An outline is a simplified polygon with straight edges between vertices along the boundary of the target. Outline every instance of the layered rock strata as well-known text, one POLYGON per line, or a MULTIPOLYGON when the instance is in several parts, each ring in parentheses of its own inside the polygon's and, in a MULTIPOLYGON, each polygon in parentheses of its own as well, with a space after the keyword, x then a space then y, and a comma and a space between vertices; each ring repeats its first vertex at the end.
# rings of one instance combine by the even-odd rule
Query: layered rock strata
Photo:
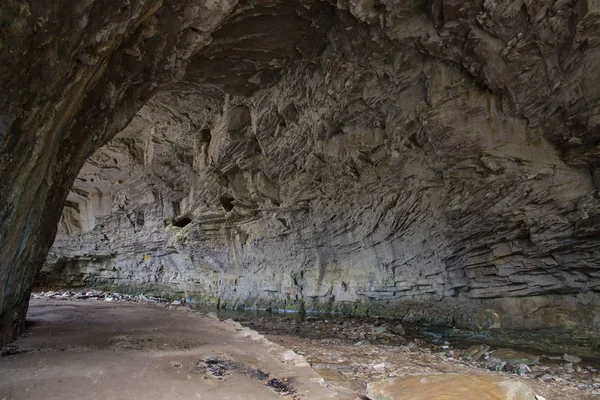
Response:
MULTIPOLYGON (((598 194, 597 100, 600 87, 593 83, 597 52, 592 44, 598 31, 598 10, 580 3, 487 2, 434 2, 430 9, 419 3, 382 1, 378 3, 351 1, 324 13, 319 28, 327 29, 326 47, 318 57, 303 55, 282 72, 248 50, 249 34, 227 42, 218 40, 190 64, 183 84, 154 98, 118 138, 90 159, 75 185, 48 265, 44 270, 40 283, 68 282, 75 285, 124 285, 137 290, 155 290, 227 306, 298 308, 378 313, 472 328, 568 329, 590 337, 599 323, 600 204, 598 194), (234 60, 239 68, 205 71, 227 59, 234 60)), ((277 47, 262 50, 274 61, 277 47)), ((262 29, 277 32, 267 23, 262 29)))
POLYGON ((126 126, 137 111, 162 86, 177 80, 183 75, 188 58, 211 41, 211 35, 235 6, 236 1, 170 0, 97 0, 48 2, 44 0, 27 1, 9 0, 0 6, 0 344, 13 339, 23 328, 30 291, 35 277, 42 266, 54 238, 64 201, 73 182, 87 158, 126 126))
MULTIPOLYGON (((600 8, 592 1, 432 1, 367 0, 282 2, 266 1, 223 3, 193 15, 203 15, 207 26, 192 25, 189 31, 207 35, 180 59, 191 58, 182 80, 154 97, 113 141, 95 153, 82 169, 66 201, 57 238, 38 282, 42 285, 57 284, 126 286, 131 289, 161 291, 227 306, 267 306, 395 314, 403 318, 478 328, 559 329, 597 340, 600 280, 600 160, 598 118, 600 85, 594 72, 600 63, 598 47, 600 8)), ((93 130, 80 125, 81 145, 58 152, 74 176, 93 146, 93 130)), ((115 104, 105 112, 93 103, 81 105, 77 110, 95 110, 81 118, 105 124, 116 115, 132 115, 151 92, 130 104, 115 104)), ((25 293, 43 257, 44 247, 31 245, 38 253, 28 268, 10 252, 13 268, 3 268, 2 282, 13 288, 15 271, 29 271, 24 286, 6 293, 25 293)), ((137 95, 155 79, 142 74, 129 82, 137 95)), ((47 173, 60 178, 63 198, 70 181, 50 164, 47 173)), ((127 117, 120 124, 102 125, 105 139, 127 124, 127 117)), ((140 53, 139 62, 162 66, 160 57, 140 53)), ((102 86, 89 101, 113 92, 102 86)), ((15 241, 14 224, 2 223, 15 241)), ((169 38, 187 31, 176 23, 177 29, 169 38)), ((162 16, 172 3, 156 10, 162 16)), ((15 309, 9 301, 1 310, 15 309)))

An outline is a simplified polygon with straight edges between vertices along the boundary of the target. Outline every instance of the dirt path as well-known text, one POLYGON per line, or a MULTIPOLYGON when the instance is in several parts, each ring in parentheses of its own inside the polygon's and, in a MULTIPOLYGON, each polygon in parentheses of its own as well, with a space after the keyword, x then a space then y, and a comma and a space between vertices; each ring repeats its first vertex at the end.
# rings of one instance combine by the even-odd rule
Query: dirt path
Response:
POLYGON ((346 394, 338 394, 322 385, 322 378, 310 368, 302 358, 276 344, 267 341, 259 334, 232 321, 221 322, 217 319, 184 309, 168 310, 163 306, 76 301, 32 300, 28 317, 31 327, 29 333, 6 350, 0 360, 0 400, 55 400, 84 399, 88 400, 219 399, 269 400, 284 399, 354 399, 346 394))

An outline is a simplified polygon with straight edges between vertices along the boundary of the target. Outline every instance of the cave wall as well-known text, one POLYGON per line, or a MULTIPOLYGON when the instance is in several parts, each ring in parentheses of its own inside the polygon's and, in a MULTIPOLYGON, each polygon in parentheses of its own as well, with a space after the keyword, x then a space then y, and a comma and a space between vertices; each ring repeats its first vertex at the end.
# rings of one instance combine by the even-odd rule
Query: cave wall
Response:
POLYGON ((43 265, 54 238, 65 198, 86 159, 126 126, 143 104, 164 85, 179 80, 183 74, 188 59, 211 40, 211 34, 232 10, 237 1, 168 0, 69 0, 57 1, 35 0, 7 0, 0 5, 0 345, 13 339, 24 329, 26 312, 33 280, 43 265))
POLYGON ((56 240, 38 280, 39 286, 103 286, 168 294, 226 306, 299 308, 379 314, 473 328, 561 329, 597 339, 600 320, 599 86, 597 79, 600 8, 592 1, 362 1, 314 2, 310 18, 275 1, 258 8, 238 8, 213 35, 213 42, 193 57, 181 82, 161 92, 143 107, 128 127, 87 161, 67 198, 56 240), (286 26, 308 33, 281 39, 286 26), (283 27, 274 22, 282 15, 290 17, 283 27))

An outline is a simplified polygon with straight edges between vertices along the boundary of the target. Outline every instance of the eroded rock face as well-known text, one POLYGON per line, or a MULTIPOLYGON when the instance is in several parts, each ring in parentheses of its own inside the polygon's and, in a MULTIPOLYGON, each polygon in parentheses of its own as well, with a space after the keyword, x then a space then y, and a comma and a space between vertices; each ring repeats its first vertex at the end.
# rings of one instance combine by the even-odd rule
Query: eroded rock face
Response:
POLYGON ((84 162, 92 153, 125 127, 136 112, 161 86, 180 78, 189 57, 210 42, 212 33, 233 9, 236 1, 171 0, 124 1, 120 0, 61 2, 11 0, 0 5, 0 311, 0 344, 10 340, 22 330, 31 287, 34 278, 43 264, 54 237, 65 197, 84 162))
POLYGON ((196 50, 182 81, 152 99, 125 130, 87 162, 68 197, 58 235, 39 284, 110 285, 175 293, 223 305, 298 307, 394 314, 405 318, 479 328, 564 329, 597 339, 600 278, 600 235, 598 93, 595 70, 600 62, 597 41, 600 11, 594 2, 423 1, 336 1, 239 3, 215 28, 211 44, 196 50))

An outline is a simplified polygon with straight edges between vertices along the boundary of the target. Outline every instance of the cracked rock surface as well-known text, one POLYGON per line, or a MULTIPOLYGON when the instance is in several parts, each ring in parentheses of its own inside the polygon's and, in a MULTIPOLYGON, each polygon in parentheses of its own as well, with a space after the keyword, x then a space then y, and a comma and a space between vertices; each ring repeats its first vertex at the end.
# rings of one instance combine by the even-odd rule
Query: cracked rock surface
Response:
MULTIPOLYGON (((74 179, 78 169, 66 164, 75 182, 67 197, 57 236, 38 281, 40 285, 112 286, 174 295, 220 305, 351 311, 472 328, 553 329, 598 344, 600 266, 600 87, 595 72, 600 65, 600 7, 593 1, 410 1, 404 0, 264 1, 210 2, 214 9, 194 12, 203 24, 191 26, 182 42, 195 44, 181 59, 191 59, 179 81, 162 88, 112 141, 94 153, 74 179)), ((115 102, 104 120, 84 110, 103 113, 102 104, 82 104, 79 121, 88 118, 105 123, 118 111, 131 116, 138 109, 115 102)), ((77 129, 88 154, 97 147, 83 124, 77 129)), ((148 88, 152 79, 141 73, 135 87, 148 88)), ((41 249, 31 269, 36 270, 43 258, 41 249)), ((156 59, 135 53, 141 63, 156 59)), ((2 279, 16 272, 2 268, 2 279)), ((176 2, 164 2, 162 13, 176 2)), ((56 172, 57 181, 69 174, 56 172)))

